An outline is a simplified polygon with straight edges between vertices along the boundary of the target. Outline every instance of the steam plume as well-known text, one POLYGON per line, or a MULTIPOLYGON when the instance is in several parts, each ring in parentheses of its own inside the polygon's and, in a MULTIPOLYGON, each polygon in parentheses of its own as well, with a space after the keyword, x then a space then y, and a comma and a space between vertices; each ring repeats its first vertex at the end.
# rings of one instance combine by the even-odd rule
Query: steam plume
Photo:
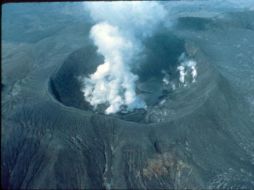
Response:
POLYGON ((187 84, 186 77, 188 77, 190 75, 192 79, 191 79, 192 81, 190 82, 194 83, 196 82, 197 74, 197 69, 196 65, 197 65, 196 61, 192 60, 193 59, 188 59, 184 53, 180 56, 179 60, 181 63, 180 62, 180 66, 177 67, 177 69, 179 72, 179 79, 180 83, 182 83, 185 87, 187 84))
POLYGON ((98 48, 98 52, 104 56, 104 63, 98 66, 96 72, 84 79, 84 88, 82 89, 85 98, 90 104, 96 108, 99 104, 104 104, 108 106, 105 111, 106 114, 116 113, 122 110, 131 111, 137 108, 146 108, 146 104, 135 92, 135 84, 139 77, 131 72, 131 68, 133 64, 138 64, 133 62, 133 58, 138 55, 139 52, 142 47, 140 39, 152 35, 155 29, 164 18, 166 13, 162 6, 155 2, 94 2, 92 3, 85 3, 86 7, 90 12, 92 18, 97 24, 93 26, 90 32, 90 36, 94 43, 98 48))

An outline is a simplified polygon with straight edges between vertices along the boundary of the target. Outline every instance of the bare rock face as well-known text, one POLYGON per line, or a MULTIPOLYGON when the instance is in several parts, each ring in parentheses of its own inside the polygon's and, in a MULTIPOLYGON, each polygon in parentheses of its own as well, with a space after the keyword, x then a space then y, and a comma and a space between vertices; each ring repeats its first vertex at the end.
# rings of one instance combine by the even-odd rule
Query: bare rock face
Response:
POLYGON ((1 163, 2 185, 4 189, 167 189, 254 189, 253 114, 246 97, 252 92, 253 60, 249 51, 253 52, 254 36, 252 28, 253 24, 249 18, 253 18, 253 12, 227 15, 233 20, 221 18, 216 19, 181 18, 173 31, 165 31, 159 32, 145 42, 146 46, 144 50, 146 56, 139 60, 141 66, 133 71, 140 76, 137 86, 137 90, 149 104, 147 110, 136 110, 130 113, 107 115, 94 109, 86 102, 80 89, 81 84, 78 78, 94 72, 96 68, 103 60, 89 40, 82 37, 90 25, 80 27, 83 20, 76 21, 59 33, 29 44, 14 48, 9 44, 3 48, 11 53, 4 56, 3 62, 2 103, 2 159, 1 163), (179 76, 177 72, 178 58, 183 52, 197 62, 198 76, 196 82, 185 87, 180 85, 174 90, 165 91, 162 81, 164 75, 160 71, 166 69, 172 76, 172 81, 177 81, 179 76), (16 55, 25 68, 21 74, 13 65, 17 64, 16 55), (19 73, 13 81, 8 80, 13 73, 19 73), (242 21, 246 18, 246 22, 241 23, 234 19, 236 17, 242 21), (240 42, 243 48, 238 56, 240 42), (28 62, 24 61, 27 57, 34 58, 28 62), (160 64, 153 66, 156 59, 160 64), (238 66, 241 60, 244 66, 238 66))

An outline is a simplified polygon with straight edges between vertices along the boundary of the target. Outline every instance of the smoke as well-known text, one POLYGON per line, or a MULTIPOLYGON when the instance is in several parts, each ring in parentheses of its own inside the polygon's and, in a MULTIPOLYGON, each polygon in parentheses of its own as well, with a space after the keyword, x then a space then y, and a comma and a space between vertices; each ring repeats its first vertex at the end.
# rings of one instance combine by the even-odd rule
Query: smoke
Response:
POLYGON ((197 65, 196 61, 192 60, 193 59, 188 59, 184 53, 180 56, 179 61, 181 62, 177 69, 179 72, 179 79, 180 83, 181 83, 185 86, 187 86, 188 81, 186 81, 186 78, 191 78, 188 80, 191 80, 191 83, 195 83, 196 82, 197 74, 197 65))
POLYGON ((178 77, 177 81, 171 80, 170 74, 165 70, 162 70, 162 74, 164 74, 164 76, 162 80, 163 84, 166 88, 167 89, 175 90, 176 88, 176 84, 178 84, 178 87, 187 87, 189 84, 194 83, 195 83, 198 75, 197 68, 197 63, 195 60, 188 58, 186 54, 184 53, 182 53, 179 58, 179 60, 178 58, 179 64, 176 69, 179 74, 179 79, 178 77))
POLYGON ((118 2, 89 2, 85 3, 85 6, 89 11, 92 18, 95 22, 99 22, 106 21, 114 26, 118 26, 121 30, 123 32, 135 38, 138 36, 149 36, 155 31, 157 26, 164 20, 167 13, 163 6, 158 3, 153 1, 149 2, 133 1, 128 1, 124 2, 120 1, 118 2))
POLYGON ((107 114, 118 112, 121 108, 121 106, 126 105, 129 110, 136 108, 142 108, 146 105, 137 96, 135 90, 135 83, 138 77, 131 72, 129 66, 125 61, 125 56, 129 57, 132 51, 133 46, 132 42, 122 36, 117 27, 115 27, 107 23, 102 22, 92 27, 91 32, 91 37, 98 48, 98 53, 103 54, 105 59, 104 63, 98 66, 96 72, 89 77, 91 78, 85 78, 85 89, 83 89, 84 95, 87 101, 89 101, 91 105, 95 107, 100 104, 108 103, 109 105, 105 112, 107 114))
POLYGON ((98 66, 95 72, 88 77, 84 78, 84 87, 82 91, 86 100, 96 109, 98 105, 104 104, 107 105, 105 112, 107 114, 115 113, 121 111, 131 111, 138 108, 146 108, 146 104, 136 93, 136 83, 138 79, 138 76, 132 73, 131 69, 133 65, 138 64, 134 62, 134 58, 139 54, 142 48, 142 44, 141 39, 145 38, 153 34, 153 33, 166 16, 166 12, 160 4, 156 2, 88 2, 84 5, 90 12, 92 19, 97 23, 91 28, 90 37, 98 48, 98 53, 104 56, 104 63, 98 66))

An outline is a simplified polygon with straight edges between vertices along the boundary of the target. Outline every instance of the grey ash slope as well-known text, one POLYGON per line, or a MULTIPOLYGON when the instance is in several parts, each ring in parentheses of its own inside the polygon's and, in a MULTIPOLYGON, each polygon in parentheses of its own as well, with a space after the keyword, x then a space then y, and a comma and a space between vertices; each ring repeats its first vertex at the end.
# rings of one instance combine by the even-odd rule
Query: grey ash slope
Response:
MULTIPOLYGON (((253 90, 253 57, 249 56, 248 51, 254 52, 253 43, 253 30, 243 24, 229 24, 224 28, 224 18, 217 19, 215 27, 211 20, 203 27, 196 27, 196 23, 200 20, 193 18, 195 22, 187 28, 180 27, 174 33, 178 38, 183 40, 183 49, 198 62, 199 76, 197 83, 185 89, 178 89, 169 96, 164 106, 151 106, 145 114, 142 121, 135 119, 123 118, 94 113, 82 99, 79 89, 79 83, 75 80, 76 76, 94 69, 89 64, 100 62, 101 58, 95 54, 95 50, 83 36, 87 29, 79 26, 84 22, 71 23, 72 29, 68 27, 56 34, 32 43, 23 42, 19 48, 13 41, 3 42, 3 50, 6 54, 3 59, 3 83, 6 87, 2 91, 2 160, 1 164, 2 178, 2 186, 11 189, 26 188, 67 189, 76 188, 80 189, 91 188, 154 189, 213 188, 254 188, 254 144, 253 140, 254 132, 251 108, 247 100, 253 100, 250 95, 253 90), (247 60, 239 67, 239 60, 235 58, 237 51, 247 60), (20 63, 29 69, 23 71, 17 70, 14 65, 20 63), (240 52, 237 48, 238 43, 244 43, 245 49, 240 52), (17 73, 16 78, 11 81, 12 73, 17 73), (32 61, 22 61, 28 57, 33 57, 32 61), (81 60, 85 60, 83 68, 81 60), (28 51, 21 52, 21 48, 28 51), (233 73, 239 77, 232 77, 233 73)), ((247 19, 252 13, 240 15, 247 19)), ((240 16, 232 14, 231 18, 240 16)))

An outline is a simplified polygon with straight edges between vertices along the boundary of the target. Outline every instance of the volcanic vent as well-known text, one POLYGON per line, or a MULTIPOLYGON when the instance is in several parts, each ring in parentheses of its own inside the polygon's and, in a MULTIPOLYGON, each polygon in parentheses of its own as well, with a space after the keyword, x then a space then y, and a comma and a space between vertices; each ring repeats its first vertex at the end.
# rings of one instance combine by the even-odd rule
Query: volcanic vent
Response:
MULTIPOLYGON (((140 122, 144 122, 146 117, 147 112, 155 106, 157 106, 176 90, 179 87, 187 84, 187 77, 184 82, 180 80, 181 74, 179 67, 181 64, 182 59, 186 59, 187 55, 183 53, 185 51, 185 42, 177 37, 173 34, 167 31, 158 33, 148 38, 144 42, 144 47, 140 56, 137 56, 136 63, 132 68, 133 73, 138 76, 138 80, 136 82, 136 88, 135 90, 136 94, 142 98, 146 104, 146 108, 136 109, 127 112, 124 108, 114 115, 122 119, 140 122)), ((97 67, 105 60, 101 55, 97 53, 97 48, 92 43, 74 52, 65 60, 63 64, 51 78, 50 81, 50 88, 52 93, 56 99, 65 105, 92 112, 96 112, 101 114, 105 113, 106 105, 102 104, 95 108, 84 98, 84 94, 82 93, 82 89, 85 88, 83 81, 82 83, 83 78, 88 76, 95 72, 97 67)))

